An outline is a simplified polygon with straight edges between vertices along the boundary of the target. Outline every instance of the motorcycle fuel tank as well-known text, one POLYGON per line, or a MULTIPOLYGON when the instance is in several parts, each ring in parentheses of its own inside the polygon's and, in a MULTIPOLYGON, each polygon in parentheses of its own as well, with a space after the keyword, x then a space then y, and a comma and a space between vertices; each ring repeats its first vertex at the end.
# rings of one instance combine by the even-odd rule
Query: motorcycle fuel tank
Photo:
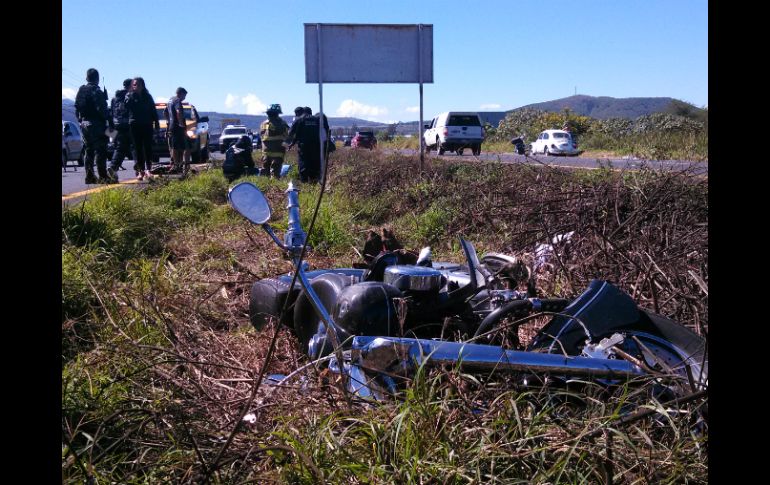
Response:
POLYGON ((412 291, 438 292, 444 284, 445 280, 441 272, 433 268, 409 265, 395 265, 386 268, 384 274, 383 281, 393 286, 403 292, 412 291))

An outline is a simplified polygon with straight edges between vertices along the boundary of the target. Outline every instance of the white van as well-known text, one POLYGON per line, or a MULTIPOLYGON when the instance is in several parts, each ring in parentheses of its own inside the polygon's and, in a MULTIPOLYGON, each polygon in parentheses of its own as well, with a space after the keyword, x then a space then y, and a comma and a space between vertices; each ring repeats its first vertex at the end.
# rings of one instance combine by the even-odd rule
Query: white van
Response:
POLYGON ((482 122, 477 112, 444 112, 435 117, 430 124, 425 124, 424 140, 425 146, 429 149, 435 149, 439 155, 443 155, 445 151, 454 151, 461 156, 465 148, 471 148, 473 155, 480 155, 481 147, 485 135, 482 122))

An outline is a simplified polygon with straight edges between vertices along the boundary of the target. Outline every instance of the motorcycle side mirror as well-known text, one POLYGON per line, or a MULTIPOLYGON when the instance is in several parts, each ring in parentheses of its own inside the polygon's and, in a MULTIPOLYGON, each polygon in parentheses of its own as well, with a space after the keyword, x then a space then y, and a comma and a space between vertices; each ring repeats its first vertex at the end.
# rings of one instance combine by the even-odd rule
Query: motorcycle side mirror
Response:
POLYGON ((228 193, 228 199, 232 207, 240 214, 251 222, 258 225, 263 225, 268 222, 271 217, 271 208, 264 194, 253 184, 249 182, 242 182, 232 187, 228 193))

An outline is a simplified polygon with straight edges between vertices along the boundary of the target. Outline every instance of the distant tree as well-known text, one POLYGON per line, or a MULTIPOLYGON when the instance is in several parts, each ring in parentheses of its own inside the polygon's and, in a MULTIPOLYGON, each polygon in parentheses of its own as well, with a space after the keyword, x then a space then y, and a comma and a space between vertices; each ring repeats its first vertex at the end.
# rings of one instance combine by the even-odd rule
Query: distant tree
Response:
POLYGON ((388 141, 393 139, 397 132, 397 123, 392 123, 394 124, 390 124, 384 129, 377 131, 376 136, 379 141, 388 141))
POLYGON ((490 139, 495 139, 497 135, 497 128, 492 125, 491 123, 487 122, 484 123, 484 128, 485 138, 490 139))
POLYGON ((663 112, 670 115, 679 116, 702 122, 707 124, 708 118, 708 113, 706 109, 697 108, 697 107, 689 103, 679 100, 673 99, 663 112))

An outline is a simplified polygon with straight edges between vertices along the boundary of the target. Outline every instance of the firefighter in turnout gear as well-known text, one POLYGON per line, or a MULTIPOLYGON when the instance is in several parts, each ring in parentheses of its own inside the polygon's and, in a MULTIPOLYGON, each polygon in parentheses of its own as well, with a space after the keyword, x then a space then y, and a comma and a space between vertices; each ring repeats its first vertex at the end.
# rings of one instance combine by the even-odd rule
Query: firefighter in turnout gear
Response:
POLYGON ((260 126, 260 134, 263 146, 263 167, 260 175, 267 176, 271 174, 276 178, 280 178, 280 175, 286 151, 284 143, 288 135, 289 127, 287 123, 279 116, 282 112, 280 104, 272 104, 266 111, 268 118, 260 126))
POLYGON ((86 77, 87 83, 79 88, 75 101, 76 115, 81 127, 85 144, 85 161, 86 175, 85 184, 104 183, 109 183, 110 179, 107 172, 106 162, 108 138, 105 133, 110 115, 107 103, 107 94, 98 87, 99 72, 93 68, 89 68, 86 77), (98 171, 98 180, 94 173, 94 162, 98 171))

